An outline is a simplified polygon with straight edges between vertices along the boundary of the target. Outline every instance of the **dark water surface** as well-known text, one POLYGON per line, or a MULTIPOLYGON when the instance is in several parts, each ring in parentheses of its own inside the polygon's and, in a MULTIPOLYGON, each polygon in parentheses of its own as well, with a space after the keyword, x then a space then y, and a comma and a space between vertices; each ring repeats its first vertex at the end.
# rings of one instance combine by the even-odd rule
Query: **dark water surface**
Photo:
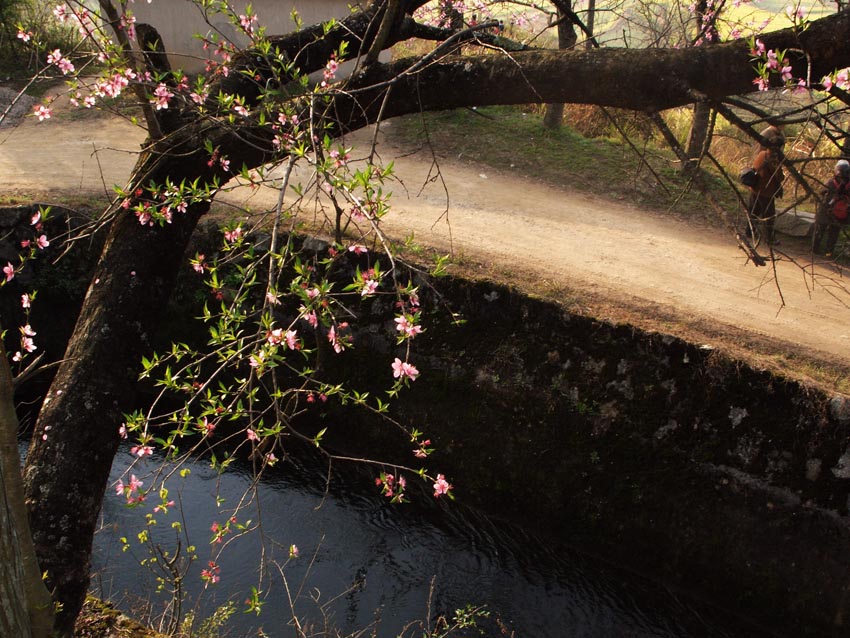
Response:
MULTIPOLYGON (((263 530, 232 539, 219 558, 220 582, 205 589, 200 611, 207 616, 214 607, 232 599, 240 610, 231 618, 232 636, 254 635, 260 626, 271 638, 294 635, 288 600, 296 598, 295 609, 310 622, 319 624, 327 617, 344 635, 377 622, 376 636, 396 636, 410 623, 470 605, 485 605, 491 616, 480 623, 485 635, 542 638, 756 637, 764 635, 710 607, 676 596, 655 584, 576 553, 555 552, 533 535, 490 519, 457 503, 436 503, 427 494, 415 504, 391 505, 378 495, 369 475, 359 470, 336 471, 327 491, 324 465, 279 464, 261 480, 259 505, 254 500, 237 518, 261 523, 263 530), (291 543, 297 545, 301 555, 283 568, 289 595, 275 566, 261 586, 270 588, 260 615, 242 613, 252 585, 258 585, 258 563, 264 545, 266 561, 286 562, 291 543)), ((252 482, 248 468, 236 466, 219 476, 204 463, 196 463, 187 479, 171 479, 169 496, 183 506, 155 516, 158 524, 148 527, 161 547, 175 547, 174 520, 186 527, 199 557, 185 581, 193 601, 203 590, 200 571, 220 546, 210 544, 212 521, 224 522, 252 482), (225 500, 218 510, 215 495, 225 500)), ((136 539, 157 500, 153 493, 143 507, 128 509, 111 488, 103 507, 103 527, 96 537, 93 590, 131 611, 140 609, 146 599, 161 607, 168 597, 155 593, 156 578, 137 564, 147 556, 136 539), (122 551, 120 537, 128 538, 130 551, 122 551)), ((122 447, 113 468, 112 481, 118 481, 134 458, 122 447)), ((158 465, 156 460, 138 463, 132 470, 148 487, 156 483, 145 473, 158 465)))

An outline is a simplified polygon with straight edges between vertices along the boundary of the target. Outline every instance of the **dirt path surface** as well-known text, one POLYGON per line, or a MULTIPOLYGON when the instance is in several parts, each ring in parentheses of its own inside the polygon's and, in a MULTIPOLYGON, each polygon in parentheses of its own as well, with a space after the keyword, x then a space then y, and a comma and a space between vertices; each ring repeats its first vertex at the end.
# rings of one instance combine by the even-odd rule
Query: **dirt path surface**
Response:
MULTIPOLYGON (((461 257, 467 268, 482 268, 493 278, 533 289, 593 315, 679 335, 778 367, 800 367, 800 361, 830 368, 839 376, 850 370, 850 294, 841 269, 824 262, 812 263, 801 242, 785 241, 789 254, 761 269, 747 262, 729 230, 694 227, 659 213, 538 183, 523 177, 440 157, 441 180, 427 181, 435 166, 424 152, 403 156, 389 134, 378 146, 384 162, 394 159, 400 183, 393 190, 393 210, 385 225, 390 234, 400 238, 413 232, 417 242, 461 257)), ((0 194, 35 192, 47 198, 77 193, 106 192, 129 176, 144 131, 117 117, 67 117, 38 123, 29 118, 14 129, 0 129, 0 194)), ((236 204, 249 195, 246 191, 229 194, 226 199, 236 204)), ((248 204, 255 209, 265 202, 254 196, 248 204)), ((368 132, 356 137, 365 147, 368 132)))

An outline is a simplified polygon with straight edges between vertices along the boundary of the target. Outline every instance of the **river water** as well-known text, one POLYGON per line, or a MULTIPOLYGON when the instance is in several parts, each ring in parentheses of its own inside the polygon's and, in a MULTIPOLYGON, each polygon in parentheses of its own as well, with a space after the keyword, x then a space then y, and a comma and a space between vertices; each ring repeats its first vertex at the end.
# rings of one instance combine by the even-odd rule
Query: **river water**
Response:
MULTIPOLYGON (((141 529, 149 529, 156 544, 165 549, 177 546, 172 522, 179 521, 197 547, 197 556, 185 580, 190 601, 198 601, 201 617, 231 599, 239 609, 230 620, 231 636, 256 636, 261 627, 270 638, 296 635, 291 627, 292 607, 303 623, 317 628, 327 622, 344 636, 370 626, 377 636, 413 635, 411 624, 469 605, 484 606, 490 615, 479 622, 483 635, 523 638, 670 638, 703 637, 754 638, 763 634, 713 608, 674 594, 646 580, 571 551, 555 551, 532 534, 492 520, 458 503, 437 503, 426 494, 414 504, 392 505, 378 495, 369 475, 359 469, 336 469, 328 487, 324 464, 280 463, 264 476, 255 494, 249 467, 236 465, 220 476, 204 462, 196 462, 187 479, 172 478, 168 497, 181 505, 155 515, 156 525, 148 525, 146 517, 158 501, 152 493, 141 507, 128 508, 112 488, 105 497, 102 527, 95 540, 93 592, 138 615, 149 603, 156 610, 167 604, 168 596, 157 593, 154 572, 139 567, 139 560, 150 556, 136 538, 141 529), (211 521, 224 522, 245 491, 255 499, 236 516, 240 523, 261 523, 261 530, 240 536, 235 532, 224 536, 227 545, 212 543, 211 521), (261 588, 267 591, 261 614, 244 613, 246 599, 257 582, 261 551, 269 568, 261 588), (220 580, 204 589, 200 573, 215 556, 220 580), (299 558, 286 562, 292 544, 299 548, 299 558), (121 537, 127 538, 129 550, 122 551, 121 537), (269 565, 286 563, 282 570, 269 565)), ((146 472, 160 464, 155 457, 138 463, 130 470, 149 487, 155 482, 146 472)), ((115 460, 112 482, 124 475, 134 457, 123 448, 115 460)))

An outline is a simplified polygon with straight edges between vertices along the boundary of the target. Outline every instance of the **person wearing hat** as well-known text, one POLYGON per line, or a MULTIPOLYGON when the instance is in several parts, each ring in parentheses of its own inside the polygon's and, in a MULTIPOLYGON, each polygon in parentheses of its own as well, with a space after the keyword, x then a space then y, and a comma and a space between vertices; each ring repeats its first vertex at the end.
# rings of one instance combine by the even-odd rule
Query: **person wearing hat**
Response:
POLYGON ((848 222, 848 208, 850 208, 850 161, 841 158, 836 164, 833 177, 826 184, 816 213, 815 228, 813 239, 813 250, 815 254, 822 254, 829 257, 833 254, 841 230, 848 222), (825 237, 825 244, 822 251, 821 245, 825 237))
POLYGON ((776 214, 775 199, 781 196, 784 173, 781 167, 784 157, 783 148, 785 144, 785 138, 781 131, 775 126, 770 126, 761 132, 762 141, 752 165, 757 177, 750 189, 751 193, 748 210, 750 223, 747 232, 747 236, 751 236, 751 229, 758 228, 763 228, 765 237, 770 244, 775 244, 775 235, 774 226, 776 214))

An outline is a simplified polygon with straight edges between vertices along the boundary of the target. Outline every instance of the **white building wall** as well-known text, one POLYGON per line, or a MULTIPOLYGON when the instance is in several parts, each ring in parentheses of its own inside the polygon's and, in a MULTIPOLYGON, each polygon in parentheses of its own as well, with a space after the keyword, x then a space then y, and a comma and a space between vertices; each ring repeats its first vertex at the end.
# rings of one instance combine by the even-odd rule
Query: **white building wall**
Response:
MULTIPOLYGON (((203 50, 202 42, 193 35, 198 34, 204 35, 211 30, 218 30, 229 39, 240 45, 247 44, 248 38, 222 15, 212 16, 208 25, 198 6, 189 0, 153 0, 149 3, 144 0, 138 0, 130 6, 137 22, 149 23, 157 29, 168 53, 172 68, 180 68, 191 73, 203 71, 209 52, 203 50)), ((297 10, 303 24, 307 26, 333 18, 341 19, 350 14, 349 5, 354 3, 347 0, 297 0, 293 1, 265 0, 235 0, 230 2, 238 14, 243 13, 247 4, 251 4, 259 25, 266 26, 266 35, 279 35, 288 33, 296 29, 291 14, 293 9, 297 10)))

